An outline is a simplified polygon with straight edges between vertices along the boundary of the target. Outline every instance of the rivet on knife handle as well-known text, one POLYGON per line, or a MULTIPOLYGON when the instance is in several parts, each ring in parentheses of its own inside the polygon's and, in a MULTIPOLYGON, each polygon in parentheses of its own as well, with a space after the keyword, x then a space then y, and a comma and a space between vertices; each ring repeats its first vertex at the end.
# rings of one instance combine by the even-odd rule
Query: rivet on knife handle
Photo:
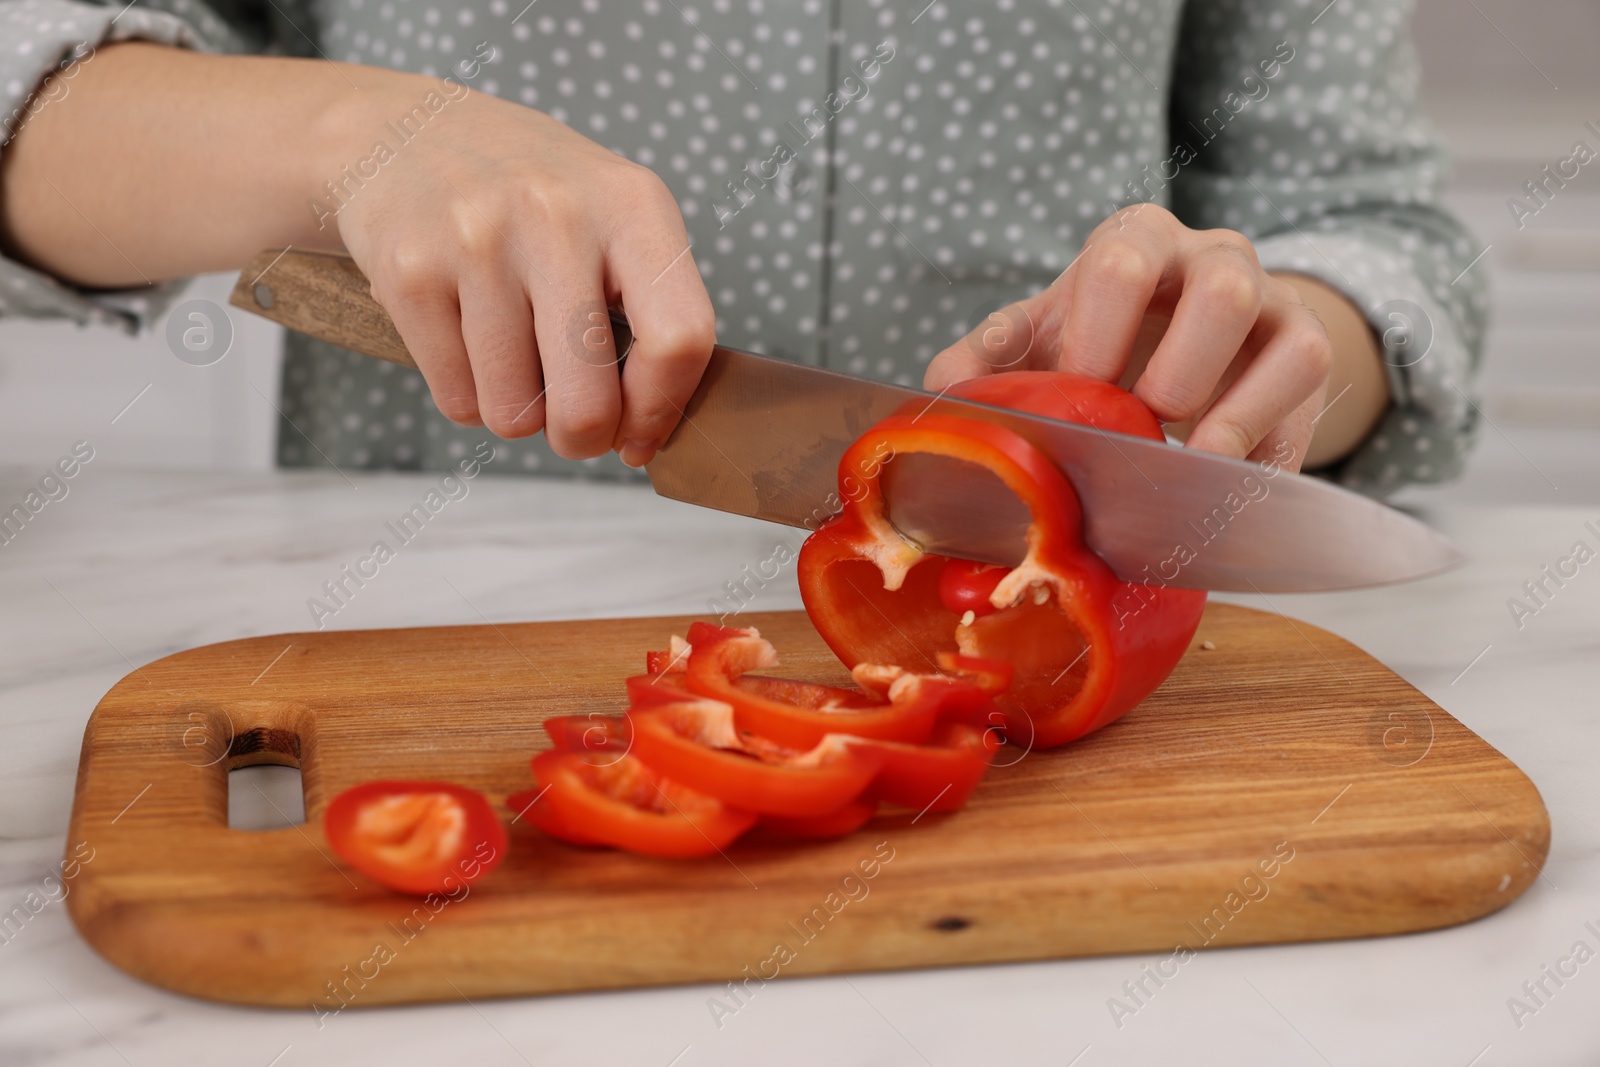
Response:
POLYGON ((230 297, 231 304, 265 317, 297 331, 370 356, 409 367, 416 367, 387 312, 371 297, 368 280, 347 254, 292 250, 262 250, 241 273, 230 297))

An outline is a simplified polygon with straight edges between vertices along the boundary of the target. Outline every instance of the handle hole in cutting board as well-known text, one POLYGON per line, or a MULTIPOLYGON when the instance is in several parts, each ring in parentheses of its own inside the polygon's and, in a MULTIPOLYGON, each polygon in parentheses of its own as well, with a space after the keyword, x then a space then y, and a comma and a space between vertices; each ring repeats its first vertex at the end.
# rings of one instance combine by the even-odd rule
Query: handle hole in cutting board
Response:
POLYGON ((237 734, 230 743, 227 755, 228 826, 232 829, 261 832, 297 826, 305 822, 305 800, 303 779, 300 767, 301 741, 298 735, 286 730, 259 728, 237 734))
POLYGON ((299 825, 305 822, 305 802, 300 768, 273 764, 259 764, 236 768, 228 772, 228 825, 230 829, 253 831, 270 831, 299 825))

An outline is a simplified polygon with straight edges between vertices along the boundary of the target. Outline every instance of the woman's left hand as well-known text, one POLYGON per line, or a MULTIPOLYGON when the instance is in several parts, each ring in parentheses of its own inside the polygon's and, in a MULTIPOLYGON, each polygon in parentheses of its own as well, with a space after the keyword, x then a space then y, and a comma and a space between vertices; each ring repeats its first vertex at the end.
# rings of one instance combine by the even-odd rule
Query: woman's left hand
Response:
POLYGON ((1125 385, 1192 447, 1235 457, 1281 457, 1287 444, 1294 459, 1282 465, 1297 470, 1305 457, 1327 385, 1334 352, 1321 319, 1307 307, 1294 284, 1265 273, 1248 238, 1230 230, 1193 231, 1160 206, 1144 203, 1119 212, 1098 226, 1068 269, 1043 292, 993 313, 964 339, 936 356, 925 373, 925 388, 936 392, 969 378, 1015 369, 1065 370, 1125 385))

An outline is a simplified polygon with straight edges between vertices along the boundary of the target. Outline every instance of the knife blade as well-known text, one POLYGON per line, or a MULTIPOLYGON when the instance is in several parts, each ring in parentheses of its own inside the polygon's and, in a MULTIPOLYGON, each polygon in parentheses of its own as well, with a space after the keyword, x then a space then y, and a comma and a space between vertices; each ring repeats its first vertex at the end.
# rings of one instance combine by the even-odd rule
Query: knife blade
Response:
MULTIPOLYGON (((1381 585, 1424 577, 1456 566, 1464 559, 1441 534, 1402 512, 1323 481, 1269 465, 1237 460, 718 346, 675 431, 645 469, 656 492, 665 497, 810 530, 839 510, 839 463, 847 447, 881 418, 900 411, 957 415, 1004 425, 1042 449, 1071 480, 1084 507, 1086 542, 1121 578, 1180 587, 1256 593, 1321 591, 1381 585)), ((904 456, 885 464, 883 478, 890 519, 904 536, 928 551, 1013 566, 1022 559, 1028 513, 998 479, 972 464, 926 456, 904 456)), ((390 361, 415 366, 387 315, 371 298, 366 280, 347 255, 268 250, 242 272, 230 302, 303 332, 390 361)))

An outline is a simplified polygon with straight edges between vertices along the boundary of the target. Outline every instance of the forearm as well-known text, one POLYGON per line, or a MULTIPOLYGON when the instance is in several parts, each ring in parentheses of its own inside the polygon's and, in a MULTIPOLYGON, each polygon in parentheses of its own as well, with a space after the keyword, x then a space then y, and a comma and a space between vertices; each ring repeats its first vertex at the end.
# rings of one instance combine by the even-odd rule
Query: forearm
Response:
POLYGON ((95 288, 133 285, 240 266, 263 247, 337 248, 341 242, 335 225, 320 223, 308 206, 344 164, 368 110, 374 138, 382 125, 380 101, 394 92, 420 97, 425 90, 417 76, 318 60, 207 55, 140 42, 105 45, 76 71, 65 95, 42 108, 0 153, 0 230, 9 253, 66 281, 95 288))
POLYGON ((1311 470, 1334 463, 1348 455, 1371 433, 1389 405, 1390 393, 1380 348, 1366 319, 1345 295, 1318 280, 1302 275, 1285 273, 1277 275, 1294 286, 1307 306, 1320 317, 1332 344, 1333 357, 1323 410, 1318 420, 1302 469, 1311 470))

